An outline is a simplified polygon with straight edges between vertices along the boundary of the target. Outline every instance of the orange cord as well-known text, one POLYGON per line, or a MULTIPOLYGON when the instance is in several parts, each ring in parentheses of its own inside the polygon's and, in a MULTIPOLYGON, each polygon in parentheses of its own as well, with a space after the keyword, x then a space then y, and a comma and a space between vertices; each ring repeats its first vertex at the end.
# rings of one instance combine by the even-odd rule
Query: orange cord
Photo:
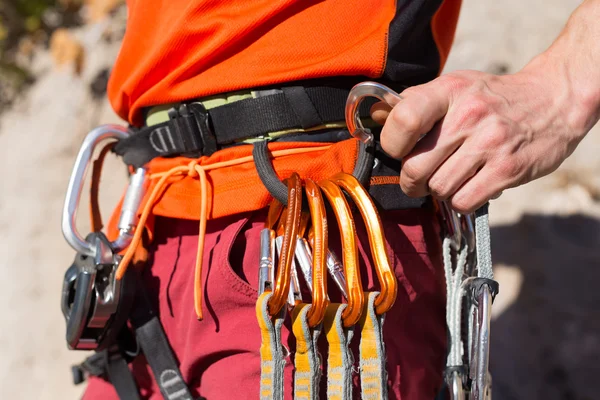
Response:
MULTIPOLYGON (((206 171, 218 169, 254 161, 252 155, 240 158, 206 165, 199 165, 200 160, 194 160, 186 166, 176 166, 168 171, 149 175, 148 180, 158 179, 144 206, 136 229, 133 238, 122 259, 117 270, 116 278, 120 280, 124 275, 141 241, 145 225, 157 200, 167 188, 167 182, 171 177, 180 176, 198 177, 200 184, 201 206, 199 220, 199 234, 194 276, 194 301, 195 311, 199 320, 202 320, 202 264, 208 211, 208 182, 206 171)), ((327 150, 331 145, 315 147, 278 150, 271 153, 272 158, 327 150)))

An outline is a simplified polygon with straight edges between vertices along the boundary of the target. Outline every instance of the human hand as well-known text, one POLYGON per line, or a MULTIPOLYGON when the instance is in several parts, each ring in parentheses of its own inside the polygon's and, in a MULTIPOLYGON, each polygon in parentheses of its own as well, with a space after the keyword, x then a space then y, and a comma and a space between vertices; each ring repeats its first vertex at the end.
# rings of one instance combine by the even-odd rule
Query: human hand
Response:
POLYGON ((541 69, 530 68, 513 75, 497 76, 475 71, 462 71, 444 75, 428 83, 406 89, 401 95, 403 99, 392 109, 383 103, 374 104, 372 111, 373 118, 384 125, 381 135, 381 146, 391 157, 404 159, 399 182, 403 191, 410 196, 418 197, 430 194, 435 198, 448 201, 453 209, 463 213, 471 212, 500 194, 503 190, 523 184, 552 172, 571 154, 595 121, 584 110, 589 107, 569 85, 568 79, 563 80, 554 75, 539 73, 544 67, 542 62, 541 69))

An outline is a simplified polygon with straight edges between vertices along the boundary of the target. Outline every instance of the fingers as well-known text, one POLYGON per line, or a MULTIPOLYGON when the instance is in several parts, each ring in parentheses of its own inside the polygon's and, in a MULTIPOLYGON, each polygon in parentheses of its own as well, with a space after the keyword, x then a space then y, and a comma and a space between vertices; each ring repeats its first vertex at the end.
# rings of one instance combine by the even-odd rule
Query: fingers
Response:
MULTIPOLYGON (((383 150, 391 156, 398 159, 407 155, 413 148, 421 136, 429 132, 438 121, 444 117, 450 105, 450 89, 436 79, 429 83, 410 88, 402 92, 403 99, 390 111, 381 134, 381 143, 383 150)), ((383 110, 381 106, 377 106, 377 111, 383 110)), ((380 113, 379 117, 385 115, 380 113)))
POLYGON ((423 197, 430 193, 430 187, 429 182, 431 177, 437 175, 436 171, 441 165, 443 169, 448 159, 459 148, 462 139, 458 136, 442 135, 443 127, 443 123, 439 123, 424 137, 418 142, 411 153, 403 159, 400 180, 400 184, 403 191, 410 196, 417 197, 423 197))
POLYGON ((489 166, 485 166, 471 178, 449 199, 450 206, 457 211, 464 214, 472 213, 491 199, 498 196, 506 186, 502 180, 498 178, 497 172, 489 166))
POLYGON ((430 194, 435 198, 441 200, 445 200, 449 198, 459 190, 467 180, 471 178, 482 168, 485 163, 484 158, 480 153, 475 153, 466 146, 462 146, 447 159, 443 163, 431 176, 427 184, 430 194))

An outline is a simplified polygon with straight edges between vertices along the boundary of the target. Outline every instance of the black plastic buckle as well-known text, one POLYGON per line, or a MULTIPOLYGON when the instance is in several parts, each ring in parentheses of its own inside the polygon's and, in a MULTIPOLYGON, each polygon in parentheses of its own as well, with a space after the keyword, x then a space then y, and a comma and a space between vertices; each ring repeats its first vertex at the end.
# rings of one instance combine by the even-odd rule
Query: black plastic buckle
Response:
MULTIPOLYGON (((182 104, 177 108, 170 109, 169 114, 171 120, 176 122, 178 133, 184 144, 187 149, 198 149, 201 155, 209 156, 218 150, 217 140, 211 125, 209 113, 201 103, 190 103, 188 104, 182 104)), ((182 154, 196 157, 198 154, 191 151, 182 154)))

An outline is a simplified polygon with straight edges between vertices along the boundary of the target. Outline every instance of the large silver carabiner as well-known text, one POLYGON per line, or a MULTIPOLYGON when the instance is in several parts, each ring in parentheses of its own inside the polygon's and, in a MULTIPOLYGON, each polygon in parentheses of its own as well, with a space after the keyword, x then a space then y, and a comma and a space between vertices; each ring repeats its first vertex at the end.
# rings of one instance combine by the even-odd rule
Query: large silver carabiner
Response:
POLYGON ((386 86, 375 82, 367 81, 355 85, 351 90, 348 96, 345 109, 345 117, 347 126, 349 131, 352 136, 360 140, 366 144, 370 144, 373 140, 373 134, 363 127, 358 110, 361 103, 366 97, 374 97, 388 104, 389 106, 394 107, 402 98, 399 94, 386 86))
MULTIPOLYGON (((88 242, 78 231, 76 225, 76 216, 87 170, 92 158, 95 148, 102 142, 109 140, 122 140, 129 136, 128 130, 124 127, 117 125, 103 125, 94 129, 87 134, 82 144, 76 159, 68 185, 62 216, 62 232, 67 242, 79 253, 92 257, 96 255, 96 245, 88 242)), ((140 167, 132 176, 123 204, 118 226, 119 230, 119 237, 110 245, 116 252, 127 246, 130 242, 136 221, 137 211, 143 196, 143 187, 146 171, 140 167)))

